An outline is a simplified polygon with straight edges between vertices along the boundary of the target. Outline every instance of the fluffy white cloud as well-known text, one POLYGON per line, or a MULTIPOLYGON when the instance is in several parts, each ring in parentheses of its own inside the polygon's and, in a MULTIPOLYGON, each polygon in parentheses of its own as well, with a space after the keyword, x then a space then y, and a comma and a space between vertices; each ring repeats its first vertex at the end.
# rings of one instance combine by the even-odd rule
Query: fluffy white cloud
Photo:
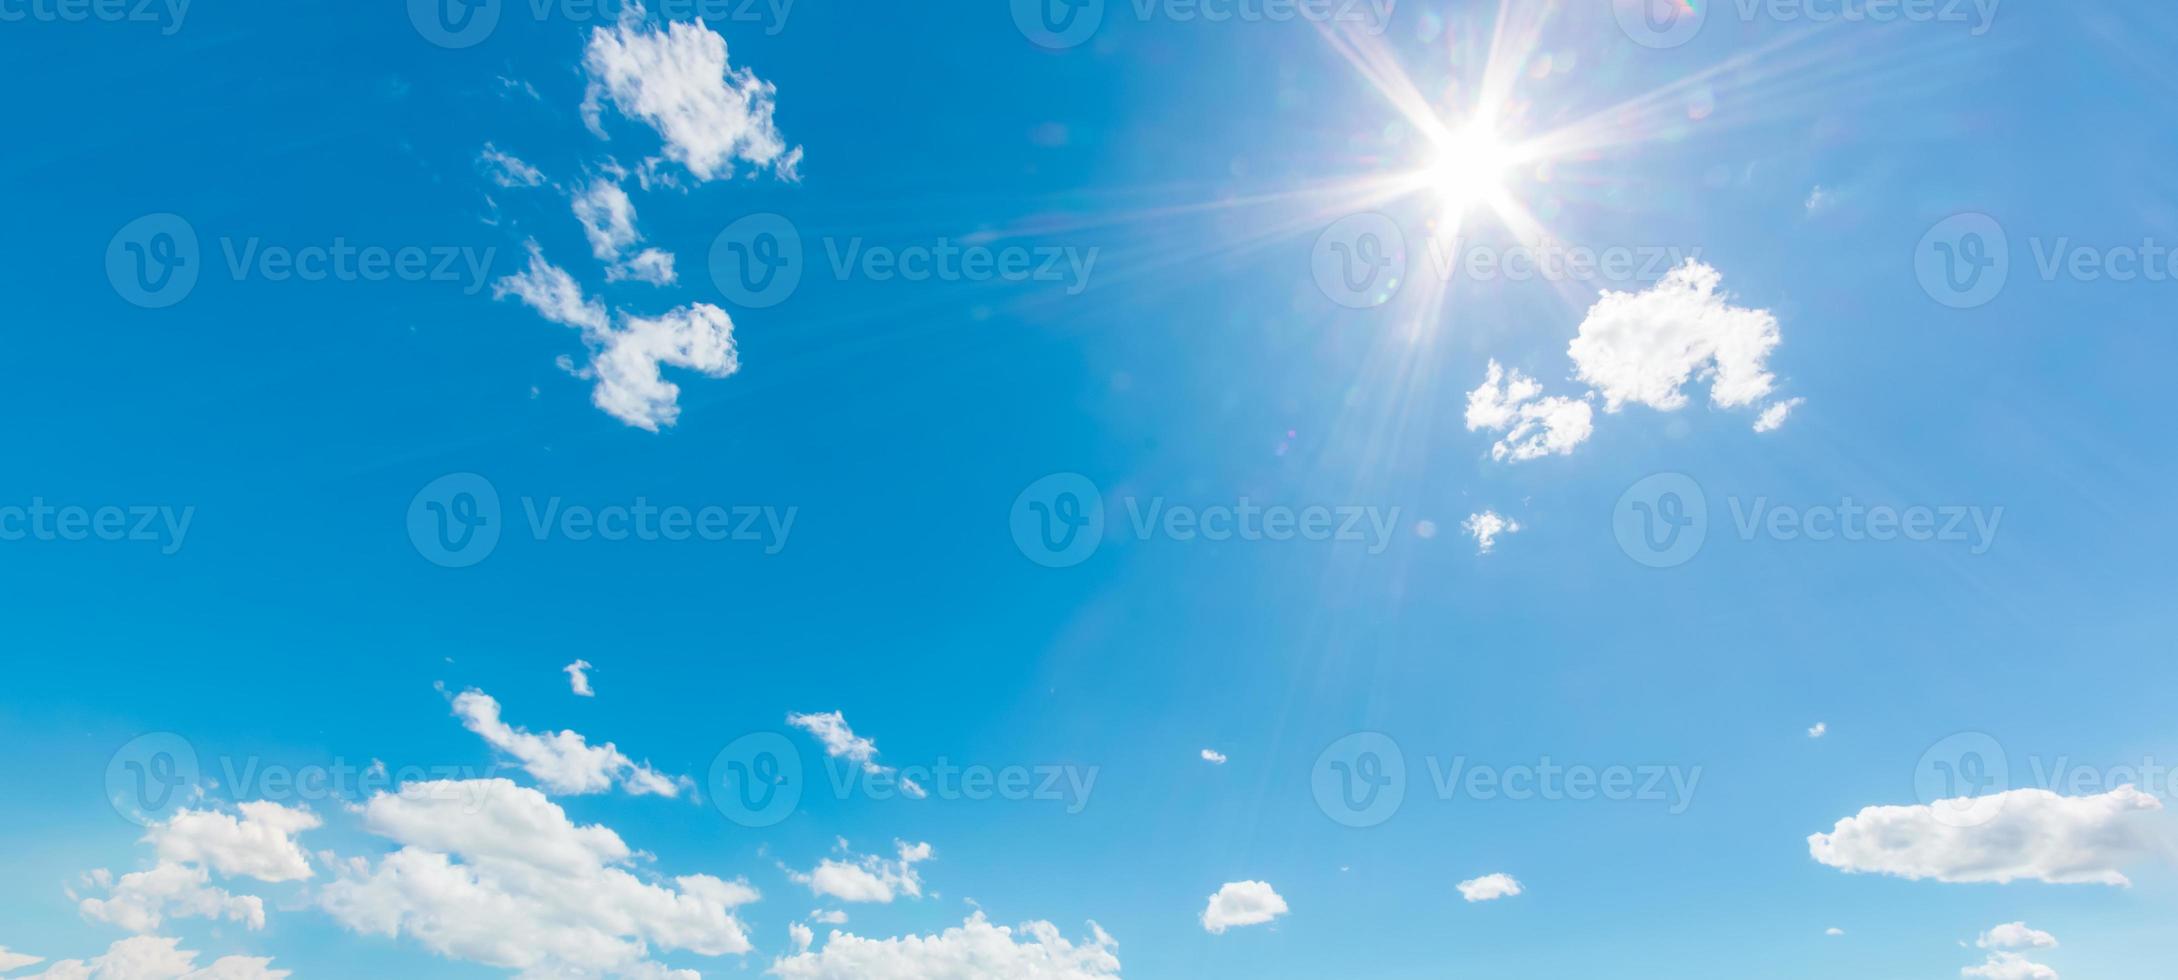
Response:
POLYGON ((301 832, 321 826, 322 820, 306 808, 290 808, 266 800, 239 804, 240 817, 214 811, 181 810, 166 823, 153 825, 145 837, 161 861, 202 864, 226 876, 246 876, 269 882, 299 880, 312 876, 309 863, 295 836, 301 832))
POLYGON ((582 330, 586 337, 609 332, 609 318, 602 303, 586 297, 578 283, 566 272, 545 259, 540 245, 533 240, 527 243, 530 259, 524 271, 501 278, 493 284, 494 299, 517 298, 550 321, 582 330))
POLYGON ((1796 397, 1769 405, 1760 413, 1752 427, 1757 433, 1774 431, 1782 426, 1793 410, 1806 402, 1804 398, 1796 397))
POLYGON ((874 762, 877 752, 874 741, 857 735, 847 723, 841 711, 825 713, 790 713, 785 720, 789 725, 806 730, 822 743, 829 757, 846 759, 861 764, 868 773, 875 774, 884 770, 874 762))
POLYGON ((814 935, 809 926, 799 922, 789 923, 789 933, 796 952, 806 952, 814 942, 814 935))
POLYGON ((469 690, 454 698, 453 711, 468 729, 517 762, 551 792, 569 794, 608 792, 616 783, 631 794, 676 797, 682 788, 676 781, 630 759, 609 742, 592 747, 581 734, 568 730, 539 735, 501 721, 499 703, 481 691, 469 690))
POLYGON ((1979 966, 1963 968, 1960 972, 1962 977, 1986 980, 2059 980, 2058 972, 2043 964, 2031 961, 2016 953, 1999 951, 1991 954, 1985 963, 1979 966))
POLYGON ((583 697, 594 697, 594 692, 586 672, 594 667, 586 660, 579 659, 564 667, 562 671, 569 676, 572 694, 583 697))
POLYGON ((1838 937, 1845 935, 1845 930, 1835 927, 1831 927, 1825 930, 1825 936, 1838 937))
MULTIPOLYGON (((113 943, 104 954, 86 961, 70 960, 59 961, 43 972, 22 978, 26 980, 286 980, 290 971, 273 969, 268 958, 234 956, 222 957, 203 969, 194 968, 197 952, 179 949, 179 939, 136 935, 113 943)), ((34 957, 10 965, 0 957, 0 971, 41 961, 34 957)))
POLYGON ((1469 516, 1462 524, 1463 531, 1476 539, 1479 554, 1492 554, 1498 537, 1505 534, 1516 533, 1523 529, 1517 521, 1507 519, 1489 509, 1469 516))
POLYGON ((1811 739, 1819 739, 1824 737, 1827 733, 1827 724, 1819 720, 1816 724, 1807 729, 1807 736, 1811 739))
POLYGON ((1493 460, 1525 461, 1549 455, 1568 455, 1593 433, 1593 408, 1584 401, 1560 396, 1542 396, 1542 385, 1516 369, 1509 372, 1494 360, 1489 361, 1484 382, 1469 393, 1465 418, 1468 431, 1486 430, 1506 433, 1492 448, 1493 460))
POLYGON ((495 182, 504 187, 538 187, 544 182, 544 176, 539 170, 516 157, 498 150, 495 146, 487 142, 478 160, 487 173, 495 182))
POLYGON ((1201 751, 1200 755, 1203 760, 1214 765, 1223 765, 1228 761, 1228 757, 1224 754, 1212 749, 1205 748, 1201 751))
POLYGON ((597 259, 608 262, 617 262, 623 251, 641 239, 635 227, 635 214, 632 202, 619 185, 607 178, 597 178, 573 198, 573 214, 581 224, 597 259))
POLYGON ((347 860, 319 898, 323 907, 347 928, 365 934, 411 938, 440 955, 524 972, 529 977, 613 976, 628 978, 679 977, 650 958, 652 948, 713 956, 746 953, 751 945, 735 910, 759 897, 747 883, 697 874, 650 882, 626 869, 637 855, 609 827, 573 824, 562 809, 535 790, 496 780, 408 784, 399 795, 379 794, 363 806, 364 828, 403 846, 374 864, 360 858, 347 860))
POLYGON ((79 903, 79 912, 88 919, 105 922, 133 933, 148 933, 158 929, 167 917, 225 919, 243 923, 251 929, 263 929, 266 919, 262 900, 256 896, 232 894, 209 883, 209 874, 203 867, 163 862, 150 869, 122 875, 117 881, 104 868, 90 874, 92 882, 108 890, 106 897, 83 898, 79 903))
POLYGON ((599 408, 629 424, 652 431, 677 422, 679 386, 662 378, 661 366, 683 367, 712 378, 725 378, 737 372, 740 366, 730 316, 717 306, 699 303, 653 318, 623 316, 620 328, 592 337, 593 357, 580 376, 597 381, 592 400, 599 408))
POLYGON ((677 281, 677 274, 674 255, 657 248, 647 248, 631 257, 616 263, 607 269, 607 281, 635 280, 659 286, 670 285, 677 281))
POLYGON ((1456 886, 1465 901, 1471 903, 1487 901, 1522 894, 1522 885, 1512 876, 1502 873, 1493 873, 1476 878, 1460 882, 1456 886))
POLYGON ((1221 934, 1233 927, 1256 925, 1266 923, 1288 912, 1287 904, 1268 883, 1258 881, 1243 881, 1224 884, 1210 899, 1200 918, 1205 931, 1214 934, 1221 934))
POLYGON ((897 895, 921 897, 921 882, 914 866, 933 857, 935 852, 928 843, 910 844, 896 840, 897 860, 889 860, 873 855, 858 856, 848 852, 846 842, 840 841, 844 859, 825 859, 809 873, 789 872, 791 879, 810 888, 815 894, 849 902, 891 903, 897 895))
POLYGON ((834 931, 820 952, 804 952, 775 961, 770 971, 784 980, 1114 980, 1121 975, 1115 940, 1092 922, 1090 940, 1076 944, 1068 941, 1051 922, 1029 922, 1017 930, 991 925, 979 911, 961 925, 938 934, 874 940, 834 931))
POLYGON ((1808 837, 1811 855, 1821 863, 1847 871, 1951 882, 2008 882, 2025 878, 2053 883, 2130 884, 2120 867, 2167 852, 2169 845, 2156 819, 2163 806, 2157 799, 2128 785, 2108 793, 2070 798, 2043 789, 2020 789, 1978 798, 1940 801, 1932 805, 1866 807, 1856 815, 1838 821, 1831 832, 1808 837))
POLYGON ((1775 382, 1765 363, 1781 338, 1776 318, 1767 311, 1732 306, 1720 290, 1721 273, 1691 258, 1644 293, 1604 292, 1587 314, 1568 350, 1578 378, 1600 392, 1610 413, 1632 402, 1668 412, 1686 405, 1685 386, 1699 377, 1710 382, 1710 402, 1721 409, 1748 406, 1770 395, 1775 382))
POLYGON ((42 957, 13 952, 4 946, 0 946, 0 974, 44 961, 42 957))
POLYGON ((700 22, 671 22, 660 27, 645 22, 640 4, 631 4, 629 14, 617 25, 593 30, 583 63, 590 80, 582 112, 593 130, 603 137, 602 108, 608 102, 624 116, 647 123, 664 140, 665 154, 702 181, 733 175, 737 161, 771 169, 786 179, 795 179, 801 148, 789 149, 773 122, 775 87, 747 71, 731 67, 724 38, 700 22))
POLYGON ((1996 926, 1985 932, 1977 939, 1977 946, 1984 949, 2054 948, 2059 944, 2051 933, 2029 927, 2022 920, 1996 926))

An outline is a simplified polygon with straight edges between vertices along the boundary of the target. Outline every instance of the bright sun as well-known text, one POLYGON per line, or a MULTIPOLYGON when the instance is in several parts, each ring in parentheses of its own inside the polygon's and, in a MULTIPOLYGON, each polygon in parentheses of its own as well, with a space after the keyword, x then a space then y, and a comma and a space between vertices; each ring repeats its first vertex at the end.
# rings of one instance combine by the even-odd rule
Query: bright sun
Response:
POLYGON ((1459 209, 1502 196, 1509 173, 1518 160, 1518 152, 1489 127, 1478 122, 1451 132, 1438 146, 1438 155, 1428 175, 1440 199, 1449 207, 1459 209))

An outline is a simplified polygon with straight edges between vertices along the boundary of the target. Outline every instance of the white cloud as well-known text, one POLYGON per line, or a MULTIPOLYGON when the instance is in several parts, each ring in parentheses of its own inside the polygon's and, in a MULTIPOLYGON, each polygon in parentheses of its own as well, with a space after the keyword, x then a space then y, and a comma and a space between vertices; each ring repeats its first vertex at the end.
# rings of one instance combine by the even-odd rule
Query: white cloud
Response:
POLYGON ((596 258, 606 262, 617 262, 625 249, 639 241, 641 237, 634 224, 635 214, 632 203, 625 192, 611 179, 597 178, 572 200, 573 213, 582 226, 596 258))
POLYGON ((653 948, 712 957, 749 952, 750 942, 734 910, 759 898, 747 883, 698 874, 651 881, 626 869, 639 856, 606 826, 573 824, 562 809, 536 790, 497 779, 407 784, 398 795, 380 793, 363 806, 364 828, 403 846, 375 863, 356 857, 343 862, 337 880, 324 887, 319 902, 344 926, 359 933, 391 937, 408 936, 439 955, 520 971, 527 977, 615 976, 624 978, 693 977, 687 971, 670 971, 650 958, 653 948))
POLYGON ((822 924, 839 925, 848 922, 848 916, 844 911, 836 910, 813 910, 809 917, 810 921, 822 924))
POLYGON ((775 87, 749 72, 731 67, 724 38, 699 22, 672 22, 660 28, 643 22, 640 4, 618 25, 593 30, 583 64, 591 79, 582 112, 593 131, 603 136, 601 110, 607 101, 624 116, 647 123, 665 142, 665 154, 702 181, 732 176, 737 161, 774 170, 782 179, 795 179, 801 148, 789 149, 773 122, 775 87))
POLYGON ((1776 318, 1766 310, 1733 307, 1719 290, 1721 273, 1691 258, 1650 289, 1639 293, 1604 292, 1587 314, 1568 350, 1578 378, 1602 394, 1607 412, 1616 412, 1631 402, 1670 412, 1686 405, 1685 386, 1698 378, 1710 382, 1710 402, 1721 409, 1748 406, 1769 396, 1775 383, 1765 361, 1782 340, 1776 318))
POLYGON ((677 281, 674 255, 657 248, 646 248, 634 256, 611 266, 607 271, 607 281, 635 280, 659 286, 670 285, 677 281))
POLYGON ((1827 733, 1827 723, 1819 721, 1814 725, 1807 729, 1807 736, 1811 739, 1819 739, 1824 737, 1827 733))
POLYGON ((2031 961, 2016 953, 1999 951, 1991 954, 1982 966, 1964 968, 1960 971, 1962 977, 1989 980, 2059 980, 2059 973, 2048 966, 2031 961))
POLYGON ((935 935, 916 935, 887 939, 870 939, 834 931, 821 952, 806 952, 774 962, 770 971, 784 980, 1115 980, 1121 975, 1115 940, 1092 922, 1089 941, 1070 943, 1051 922, 1029 922, 1017 930, 991 925, 980 911, 959 926, 935 935))
POLYGON ((922 897, 921 881, 914 865, 931 859, 935 853, 928 843, 910 844, 896 840, 897 860, 889 860, 873 855, 858 856, 846 851, 846 841, 840 841, 840 847, 846 859, 825 859, 809 873, 788 872, 791 879, 810 888, 813 893, 847 902, 890 903, 897 896, 922 897))
POLYGON ((1287 902, 1266 882, 1251 880, 1224 884, 1209 900, 1200 920, 1205 930, 1213 934, 1222 934, 1232 927, 1256 925, 1266 923, 1288 912, 1287 902))
POLYGON ((731 319, 723 309, 699 302, 655 318, 624 316, 620 328, 592 337, 593 355, 589 365, 579 376, 596 380, 592 401, 599 408, 629 424, 652 431, 677 422, 679 387, 660 376, 661 365, 688 368, 711 378, 725 378, 740 370, 731 319))
POLYGON ((843 711, 834 711, 827 713, 791 713, 786 717, 787 724, 806 730, 823 744, 828 756, 834 758, 845 758, 862 766, 866 773, 874 775, 887 771, 875 762, 877 749, 873 740, 857 736, 844 718, 843 711))
POLYGON ((0 974, 44 961, 42 957, 13 952, 4 946, 0 946, 0 974))
POLYGON ((2157 799, 2128 785, 2106 794, 2068 798, 2043 789, 2019 789, 1980 798, 1939 801, 1934 805, 1872 806, 1837 822, 1832 831, 1809 836, 1810 854, 1821 863, 1847 871, 1951 882, 2007 882, 2026 879, 2055 883, 2129 884, 2120 866, 2170 852, 2165 832, 2155 821, 2163 806, 2157 799))
POLYGON ((1845 931, 1842 928, 1832 927, 1825 930, 1825 936, 1836 937, 1845 935, 1845 931))
POLYGON ((453 712, 467 728, 516 761, 551 792, 567 795, 608 792, 616 783, 630 794, 678 797, 681 787, 672 779, 630 759, 609 742, 592 747, 581 734, 568 730, 539 735, 502 722, 498 702, 482 691, 469 690, 453 699, 453 712))
POLYGON ((1215 765, 1223 765, 1228 761, 1228 757, 1224 754, 1212 749, 1205 748, 1201 750, 1200 757, 1205 761, 1215 765))
POLYGON ((225 876, 247 876, 271 883, 309 878, 312 874, 307 858, 294 837, 301 832, 321 826, 322 820, 306 808, 289 808, 266 800, 240 803, 241 818, 214 811, 181 810, 166 823, 153 825, 144 840, 152 845, 161 861, 203 864, 225 876))
POLYGON ((479 161, 493 180, 502 187, 538 187, 545 181, 541 171, 512 155, 500 151, 488 142, 479 156, 479 161))
POLYGON ((585 660, 579 659, 561 669, 569 676, 571 689, 574 695, 584 697, 595 697, 587 672, 594 666, 585 660))
POLYGON ((88 919, 105 922, 133 933, 147 933, 158 930, 167 917, 186 918, 227 919, 245 924, 249 929, 263 929, 265 922, 264 902, 256 896, 232 894, 209 883, 209 874, 203 867, 163 862, 150 869, 126 874, 115 880, 103 869, 93 873, 92 880, 108 889, 106 898, 83 898, 77 908, 88 919))
POLYGON ((809 926, 799 922, 789 923, 789 933, 796 952, 806 952, 811 946, 814 940, 813 932, 809 926))
POLYGON ((546 260, 538 243, 533 240, 527 243, 530 259, 525 271, 500 278, 493 285, 494 299, 516 297, 548 320, 584 331, 585 336, 606 334, 609 330, 609 318, 602 303, 585 297, 580 286, 568 273, 546 260))
POLYGON ((1811 190, 1805 202, 1804 209, 1811 216, 1826 209, 1836 202, 1836 194, 1817 184, 1811 190))
POLYGON ((1516 533, 1522 530, 1522 526, 1516 521, 1509 520, 1489 509, 1469 516, 1462 524, 1463 531, 1476 539, 1478 546, 1478 554, 1492 554, 1498 537, 1504 534, 1516 533))
POLYGON ((1456 886, 1465 901, 1473 903, 1520 895, 1524 888, 1514 877, 1503 873, 1494 873, 1460 882, 1456 886))
MULTIPOLYGON (((104 954, 88 960, 60 960, 43 972, 25 977, 21 980, 286 980, 290 971, 271 968, 269 958, 234 956, 221 957, 203 970, 195 968, 196 952, 180 949, 178 939, 149 936, 135 936, 114 942, 104 954)), ((34 956, 17 963, 0 956, 0 971, 42 961, 34 956)))
POLYGON ((2051 933, 2029 927, 2022 920, 1996 926, 1985 932, 1977 939, 1977 946, 1984 949, 2054 948, 2059 944, 2051 933))
POLYGON ((1484 382, 1469 394, 1465 418, 1468 431, 1486 430, 1506 433, 1491 449, 1493 460, 1525 461, 1549 455, 1568 455, 1593 433, 1593 409, 1585 401, 1559 396, 1543 397, 1541 384, 1516 369, 1509 372, 1494 360, 1489 361, 1484 382))
POLYGON ((1805 398, 1795 397, 1771 404, 1760 413, 1752 427, 1758 433, 1774 431, 1782 426, 1793 410, 1805 402, 1805 398))

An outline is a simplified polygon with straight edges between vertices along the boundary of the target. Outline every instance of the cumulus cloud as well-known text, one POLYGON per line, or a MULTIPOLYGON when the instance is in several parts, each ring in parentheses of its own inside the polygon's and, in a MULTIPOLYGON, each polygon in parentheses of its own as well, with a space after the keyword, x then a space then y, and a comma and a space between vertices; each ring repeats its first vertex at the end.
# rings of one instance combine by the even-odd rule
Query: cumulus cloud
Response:
POLYGON ((1224 754, 1212 749, 1205 748, 1201 750, 1200 756, 1205 761, 1215 765, 1223 765, 1228 761, 1228 757, 1224 754))
POLYGON ((1489 509, 1469 516, 1462 524, 1463 531, 1477 540, 1478 554, 1492 554, 1498 537, 1505 534, 1516 533, 1522 530, 1522 526, 1516 521, 1505 518, 1489 509))
POLYGON ((603 137, 602 110, 608 103, 623 116, 646 123, 663 139, 665 156, 683 166, 700 181, 733 176, 737 162, 772 170, 784 179, 795 179, 801 148, 789 148, 774 124, 776 86, 730 64, 725 39, 700 22, 673 22, 660 26, 644 23, 640 4, 635 4, 619 24, 592 30, 583 65, 590 79, 582 111, 592 130, 603 137))
POLYGON ((240 817, 214 811, 182 810, 165 823, 153 825, 145 837, 161 861, 202 864, 226 876, 246 876, 269 882, 300 880, 312 876, 309 863, 295 836, 301 832, 319 827, 323 821, 306 808, 290 808, 267 800, 239 804, 240 817))
POLYGON ((1961 968, 1961 977, 1987 980, 2059 980, 2058 972, 2043 964, 2031 961, 2016 953, 1999 951, 1991 954, 1985 963, 1980 966, 1961 968))
POLYGON ((1222 934, 1230 928, 1267 923, 1288 912, 1287 902, 1266 882, 1249 880, 1224 884, 1210 899, 1200 919, 1205 930, 1212 934, 1222 934))
POLYGON ((1551 455, 1568 455, 1593 433, 1593 408, 1584 401, 1560 396, 1542 396, 1542 385, 1516 369, 1509 372, 1493 359, 1487 365, 1485 381, 1468 395, 1465 420, 1468 431, 1486 430, 1506 433, 1491 449, 1493 460, 1525 461, 1551 455))
POLYGON ((1835 927, 1831 927, 1825 930, 1825 936, 1838 937, 1845 935, 1845 930, 1835 927))
POLYGON ((1807 730, 1807 736, 1811 739, 1819 739, 1824 737, 1827 733, 1827 723, 1819 721, 1807 730))
MULTIPOLYGON (((66 960, 55 962, 46 971, 25 977, 21 980, 286 980, 290 971, 271 968, 269 958, 234 956, 221 957, 202 970, 194 967, 198 953, 180 948, 178 939, 149 936, 135 936, 112 943, 104 954, 87 960, 66 960)), ((42 961, 36 957, 13 963, 0 955, 0 971, 42 961)))
POLYGON ((262 900, 256 896, 232 894, 209 883, 209 874, 203 867, 163 862, 148 870, 128 873, 116 880, 103 868, 89 875, 93 883, 107 890, 107 896, 84 898, 78 903, 79 912, 87 919, 108 923, 133 933, 148 933, 159 929, 167 917, 184 918, 226 919, 239 922, 254 930, 265 927, 265 912, 262 900))
POLYGON ((1686 405, 1685 386, 1698 379, 1709 382, 1711 404, 1723 409, 1752 405, 1770 395, 1775 382, 1765 363, 1781 339, 1777 320, 1769 311, 1731 306, 1728 295, 1720 291, 1721 274, 1712 267, 1690 258, 1650 289, 1638 293, 1604 292, 1587 314, 1568 350, 1578 378, 1603 396, 1606 412, 1616 412, 1628 404, 1642 404, 1661 411, 1674 411, 1686 405))
POLYGON ((2029 927, 2022 920, 1996 926, 1985 932, 1977 939, 1977 947, 1985 949, 2055 948, 2059 944, 2051 933, 2029 927))
POLYGON ((2024 879, 2055 883, 2130 884, 2120 867, 2170 851, 2157 817, 2163 806, 2156 798, 2127 785, 2097 796, 2066 797, 2044 789, 2026 788, 1975 798, 1939 801, 1933 805, 1872 806, 1837 822, 1832 831, 1809 836, 1810 854, 1821 863, 1850 872, 1967 883, 1982 882, 2004 883, 2024 879))
MULTIPOLYGON (((867 775, 891 775, 894 770, 876 763, 877 749, 873 740, 857 736, 844 718, 843 712, 835 711, 827 713, 789 713, 787 724, 806 730, 822 743, 829 757, 846 759, 861 766, 867 775)), ((902 791, 913 798, 925 798, 926 791, 912 780, 903 777, 900 781, 902 791)))
POLYGON ((1121 974, 1116 941, 1092 922, 1090 939, 1070 943, 1051 922, 1031 922, 1014 929, 991 925, 980 911, 959 926, 935 935, 915 935, 886 939, 871 939, 833 931, 820 952, 804 952, 774 961, 770 972, 784 980, 1062 980, 1116 980, 1121 974))
POLYGON ((1460 882, 1456 886, 1465 901, 1472 903, 1487 901, 1522 894, 1522 885, 1512 876, 1502 873, 1493 873, 1476 878, 1460 882))
POLYGON ((573 199, 572 208, 597 259, 607 264, 607 280, 613 282, 632 279, 656 285, 669 285, 676 280, 673 255, 660 249, 648 248, 629 259, 625 254, 642 240, 632 202, 624 190, 613 180, 601 177, 594 180, 573 199))
POLYGON ((568 730, 538 735, 501 721, 499 702, 480 691, 469 690, 454 698, 453 711, 466 727, 496 749, 510 757, 551 792, 565 794, 589 794, 609 791, 616 784, 632 795, 678 796, 682 786, 675 780, 627 757, 610 742, 592 747, 581 734, 568 730))
POLYGON ((609 320, 602 302, 587 297, 572 276, 546 259, 539 244, 533 240, 525 243, 530 256, 527 267, 521 272, 502 277, 493 286, 494 299, 503 299, 514 296, 549 321, 584 331, 585 336, 609 332, 609 320))
POLYGON ((1804 398, 1795 397, 1771 404, 1760 413, 1753 425, 1753 430, 1759 433, 1774 431, 1782 426, 1793 410, 1805 402, 1804 398))
POLYGON ((594 697, 594 692, 586 672, 594 667, 586 660, 579 659, 564 667, 562 671, 569 676, 572 693, 577 696, 586 697, 594 697))
POLYGON ((362 807, 364 829, 402 846, 373 864, 360 857, 341 862, 337 879, 321 890, 320 905, 345 927, 362 934, 412 939, 438 955, 519 971, 530 977, 609 976, 627 978, 684 977, 651 959, 652 949, 713 957, 748 952, 751 944, 735 910, 760 897, 747 883, 698 874, 654 881, 628 870, 638 856, 614 831, 601 825, 577 825, 541 792, 502 779, 408 784, 398 795, 379 793, 362 807))
POLYGON ((910 844, 896 840, 897 859, 889 860, 873 855, 857 856, 848 851, 846 841, 838 842, 843 858, 824 860, 808 873, 788 871, 791 879, 810 888, 813 893, 847 902, 890 903, 897 896, 922 897, 921 881, 914 865, 932 859, 935 850, 927 843, 910 844))

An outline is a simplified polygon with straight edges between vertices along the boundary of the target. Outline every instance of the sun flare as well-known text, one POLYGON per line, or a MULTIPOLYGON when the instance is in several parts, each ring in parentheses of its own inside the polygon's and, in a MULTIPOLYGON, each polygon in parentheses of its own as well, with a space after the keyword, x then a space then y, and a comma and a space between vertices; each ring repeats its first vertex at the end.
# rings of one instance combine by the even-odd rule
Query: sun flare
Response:
POLYGON ((1517 150, 1486 124, 1473 123, 1452 132, 1441 141, 1427 176, 1438 197, 1449 208, 1462 209, 1474 204, 1502 199, 1506 191, 1506 183, 1518 158, 1517 150))

